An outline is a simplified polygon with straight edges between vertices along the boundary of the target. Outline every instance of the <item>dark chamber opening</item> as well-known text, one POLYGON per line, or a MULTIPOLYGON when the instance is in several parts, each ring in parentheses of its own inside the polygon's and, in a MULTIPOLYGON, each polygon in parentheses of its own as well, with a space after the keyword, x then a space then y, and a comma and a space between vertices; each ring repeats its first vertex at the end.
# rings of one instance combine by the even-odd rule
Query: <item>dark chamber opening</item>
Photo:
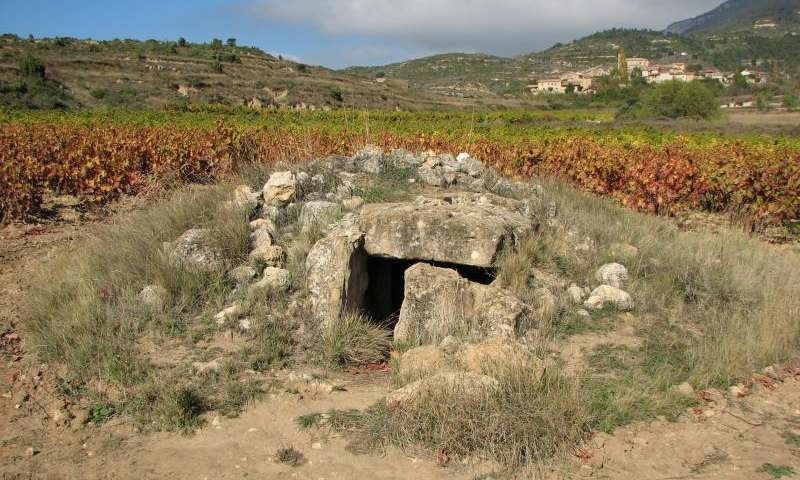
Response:
POLYGON ((374 320, 380 324, 393 329, 397 322, 404 299, 405 291, 405 271, 417 263, 426 263, 435 267, 451 269, 456 271, 463 277, 473 282, 488 285, 495 280, 496 273, 494 269, 440 262, 396 259, 368 256, 367 262, 368 285, 365 293, 363 310, 374 320))

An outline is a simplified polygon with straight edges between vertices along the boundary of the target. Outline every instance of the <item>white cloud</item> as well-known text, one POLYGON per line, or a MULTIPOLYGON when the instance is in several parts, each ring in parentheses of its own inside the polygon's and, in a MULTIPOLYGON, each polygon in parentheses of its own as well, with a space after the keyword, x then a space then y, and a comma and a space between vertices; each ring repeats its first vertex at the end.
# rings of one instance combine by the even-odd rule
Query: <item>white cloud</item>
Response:
POLYGON ((314 28, 333 36, 360 36, 386 42, 411 50, 440 51, 482 51, 506 55, 519 54, 546 48, 556 42, 569 40, 611 27, 634 27, 662 29, 672 22, 693 16, 714 7, 720 0, 404 0, 251 0, 251 11, 265 19, 293 22, 314 28))

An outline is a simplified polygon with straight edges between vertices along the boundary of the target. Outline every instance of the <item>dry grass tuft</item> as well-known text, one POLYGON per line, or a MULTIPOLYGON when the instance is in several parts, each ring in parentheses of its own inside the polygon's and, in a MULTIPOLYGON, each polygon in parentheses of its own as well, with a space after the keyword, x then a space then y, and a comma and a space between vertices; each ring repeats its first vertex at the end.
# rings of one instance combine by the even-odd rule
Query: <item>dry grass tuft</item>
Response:
POLYGON ((390 345, 391 332, 382 326, 375 323, 363 314, 354 312, 347 312, 334 321, 325 334, 322 343, 322 354, 325 361, 330 365, 341 366, 376 363, 386 359, 389 351, 390 345))

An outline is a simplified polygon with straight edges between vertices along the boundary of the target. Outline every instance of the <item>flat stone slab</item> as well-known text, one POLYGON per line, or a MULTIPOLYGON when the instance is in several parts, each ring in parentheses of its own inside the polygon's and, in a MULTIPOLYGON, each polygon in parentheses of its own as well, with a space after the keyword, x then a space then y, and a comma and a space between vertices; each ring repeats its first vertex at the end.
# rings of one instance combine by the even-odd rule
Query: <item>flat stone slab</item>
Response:
POLYGON ((522 235, 532 229, 532 221, 519 213, 491 203, 452 202, 447 199, 421 197, 411 203, 376 204, 364 206, 358 223, 365 234, 364 248, 369 255, 389 258, 438 262, 486 268, 492 267, 503 250, 515 246, 522 235))

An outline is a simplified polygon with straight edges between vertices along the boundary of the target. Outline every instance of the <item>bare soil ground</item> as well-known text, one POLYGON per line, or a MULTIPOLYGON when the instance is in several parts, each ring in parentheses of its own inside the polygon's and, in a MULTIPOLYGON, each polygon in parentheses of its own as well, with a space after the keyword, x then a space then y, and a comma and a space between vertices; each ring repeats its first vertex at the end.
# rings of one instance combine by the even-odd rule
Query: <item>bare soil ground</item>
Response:
MULTIPOLYGON (((275 390, 236 419, 208 418, 208 425, 194 435, 138 433, 120 417, 99 427, 58 424, 58 402, 52 384, 52 371, 38 364, 16 332, 22 302, 34 267, 47 263, 55 249, 80 239, 104 221, 100 217, 38 226, 9 226, 0 231, 0 343, 3 347, 0 378, 0 479, 206 479, 285 478, 330 479, 367 478, 469 479, 490 472, 490 465, 438 465, 435 459, 390 449, 382 454, 360 455, 347 449, 347 440, 321 431, 299 429, 294 420, 300 415, 336 409, 366 408, 391 390, 387 373, 342 374, 334 379, 344 390, 329 392, 275 390), (276 457, 277 449, 291 446, 304 454, 299 466, 284 465, 276 457), (30 396, 24 407, 16 408, 22 395, 30 396)), ((609 435, 598 434, 562 464, 549 468, 544 477, 556 479, 587 478, 646 480, 687 479, 755 479, 788 478, 800 472, 800 370, 790 366, 773 371, 771 376, 756 375, 744 397, 728 392, 698 392, 702 405, 684 414, 677 423, 659 421, 629 425, 609 435)), ((591 349, 602 344, 635 345, 638 340, 624 320, 614 331, 573 336, 560 351, 569 368, 578 369, 591 349)))

